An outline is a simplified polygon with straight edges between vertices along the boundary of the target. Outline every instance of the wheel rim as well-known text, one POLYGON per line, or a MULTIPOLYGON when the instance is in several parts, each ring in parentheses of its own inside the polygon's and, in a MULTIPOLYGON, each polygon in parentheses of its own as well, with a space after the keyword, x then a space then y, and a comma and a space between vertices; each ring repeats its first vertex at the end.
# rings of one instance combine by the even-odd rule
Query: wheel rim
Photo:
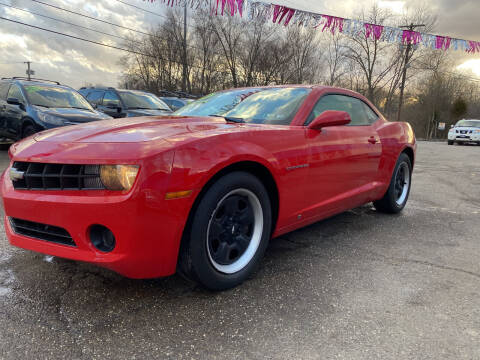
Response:
POLYGON ((207 233, 207 250, 210 262, 216 270, 223 273, 230 274, 240 271, 249 263, 254 256, 260 244, 263 232, 263 212, 261 204, 257 196, 252 192, 246 189, 237 189, 230 192, 219 201, 216 208, 213 212, 208 224, 207 233))
POLYGON ((402 162, 398 168, 396 173, 394 190, 395 194, 395 200, 397 205, 401 206, 405 202, 408 195, 409 188, 410 184, 410 170, 408 165, 406 162, 402 162))

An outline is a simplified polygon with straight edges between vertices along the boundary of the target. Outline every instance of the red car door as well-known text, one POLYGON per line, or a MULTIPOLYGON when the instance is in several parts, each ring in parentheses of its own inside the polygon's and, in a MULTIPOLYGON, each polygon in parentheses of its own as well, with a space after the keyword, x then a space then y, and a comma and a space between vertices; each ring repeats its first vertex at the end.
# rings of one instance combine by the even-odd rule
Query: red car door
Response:
POLYGON ((321 131, 305 129, 309 152, 309 172, 305 187, 307 196, 308 207, 305 211, 304 218, 322 218, 362 204, 369 201, 369 197, 375 188, 382 148, 379 136, 373 124, 378 119, 378 115, 365 103, 360 99, 344 95, 330 94, 324 96, 318 100, 305 124, 306 125, 323 112, 327 110, 336 110, 349 112, 352 120, 349 125, 323 128, 321 131))

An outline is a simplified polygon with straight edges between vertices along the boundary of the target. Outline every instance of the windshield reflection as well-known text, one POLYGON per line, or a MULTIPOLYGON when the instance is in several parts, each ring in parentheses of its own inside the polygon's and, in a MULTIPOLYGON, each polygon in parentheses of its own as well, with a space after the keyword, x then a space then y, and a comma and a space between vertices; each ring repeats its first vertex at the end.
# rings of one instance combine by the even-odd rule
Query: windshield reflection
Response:
POLYGON ((247 89, 237 89, 219 92, 210 94, 188 104, 182 108, 174 112, 173 115, 184 116, 222 116, 250 96, 262 90, 261 88, 249 88, 247 89))
POLYGON ((254 94, 225 114, 225 117, 230 118, 242 119, 244 122, 253 123, 279 125, 289 125, 301 105, 306 97, 310 93, 311 89, 307 88, 295 87, 297 88, 273 88, 254 94))

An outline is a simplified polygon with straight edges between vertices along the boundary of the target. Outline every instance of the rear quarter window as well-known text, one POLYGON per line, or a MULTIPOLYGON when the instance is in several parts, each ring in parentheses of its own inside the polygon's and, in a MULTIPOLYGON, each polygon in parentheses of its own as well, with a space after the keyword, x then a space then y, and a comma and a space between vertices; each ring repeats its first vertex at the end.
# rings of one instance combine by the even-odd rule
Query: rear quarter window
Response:
POLYGON ((86 96, 87 100, 91 103, 93 104, 100 105, 101 104, 104 93, 103 91, 93 91, 89 93, 86 96))
POLYGON ((0 82, 0 100, 6 100, 8 91, 9 89, 10 83, 8 82, 0 82))

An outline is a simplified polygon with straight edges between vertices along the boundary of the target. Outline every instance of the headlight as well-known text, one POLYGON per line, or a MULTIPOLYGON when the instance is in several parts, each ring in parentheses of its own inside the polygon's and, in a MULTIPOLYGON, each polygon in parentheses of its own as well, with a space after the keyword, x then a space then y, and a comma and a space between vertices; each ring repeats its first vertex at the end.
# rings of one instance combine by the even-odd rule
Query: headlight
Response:
POLYGON ((38 116, 41 121, 49 124, 56 125, 60 126, 65 124, 65 120, 64 119, 53 115, 47 114, 40 112, 38 112, 38 116))
POLYGON ((101 165, 100 170, 100 176, 101 180, 105 187, 109 190, 126 191, 130 190, 134 183, 137 176, 139 170, 139 166, 135 165, 101 165))

